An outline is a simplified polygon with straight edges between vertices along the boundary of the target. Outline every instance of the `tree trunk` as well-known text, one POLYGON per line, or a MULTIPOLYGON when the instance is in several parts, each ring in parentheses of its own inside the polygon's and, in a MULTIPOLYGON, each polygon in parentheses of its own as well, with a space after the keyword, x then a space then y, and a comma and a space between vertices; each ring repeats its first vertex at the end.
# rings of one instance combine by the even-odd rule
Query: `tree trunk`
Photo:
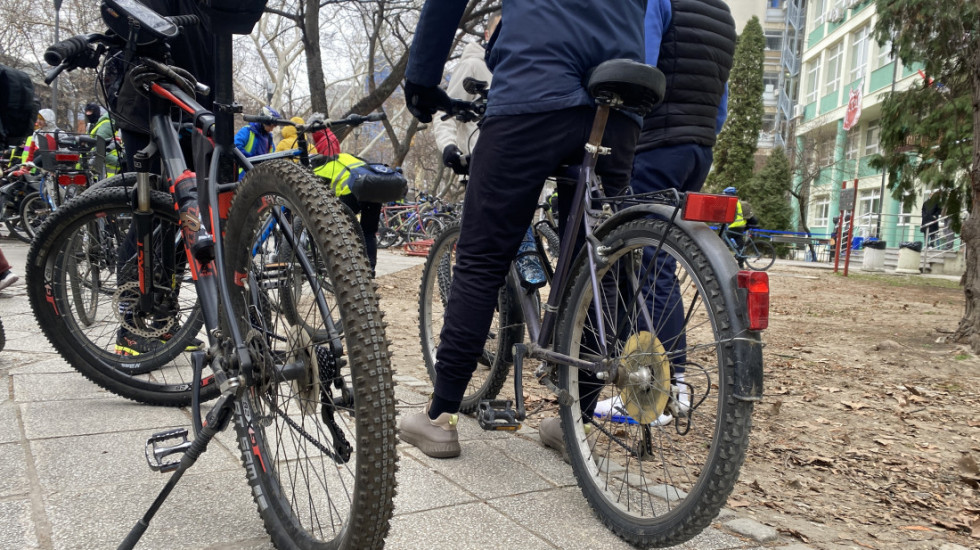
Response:
POLYGON ((962 280, 965 296, 965 311, 953 339, 968 344, 974 353, 980 354, 980 265, 978 265, 980 258, 980 139, 976 138, 980 135, 980 48, 975 44, 972 62, 973 67, 972 72, 973 140, 973 163, 970 171, 972 199, 972 209, 968 220, 963 224, 961 236, 964 244, 965 264, 966 269, 962 280))
POLYGON ((303 24, 301 25, 302 37, 302 42, 305 49, 307 70, 311 96, 311 107, 313 113, 320 113, 329 118, 328 103, 326 97, 326 85, 322 62, 322 56, 319 39, 319 0, 305 0, 303 24))

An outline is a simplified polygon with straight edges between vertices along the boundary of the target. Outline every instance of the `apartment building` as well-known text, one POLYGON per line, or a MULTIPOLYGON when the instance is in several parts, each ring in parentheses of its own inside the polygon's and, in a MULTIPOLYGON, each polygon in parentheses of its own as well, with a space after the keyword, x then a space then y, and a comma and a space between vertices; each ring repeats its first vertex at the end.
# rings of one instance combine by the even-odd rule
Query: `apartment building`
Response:
POLYGON ((870 167, 869 160, 879 149, 881 100, 886 92, 908 88, 919 77, 918 66, 905 67, 892 56, 889 45, 879 46, 873 36, 876 13, 874 0, 810 0, 805 7, 806 19, 801 64, 799 95, 794 112, 795 150, 803 152, 806 168, 795 173, 794 187, 810 184, 809 202, 806 206, 807 224, 813 234, 829 234, 833 229, 833 219, 839 213, 841 184, 846 181, 850 189, 858 179, 858 190, 855 199, 855 235, 866 237, 876 236, 887 241, 892 248, 906 240, 921 240, 918 230, 921 196, 915 206, 903 208, 886 188, 882 173, 870 167), (852 94, 856 103, 860 105, 860 114, 853 126, 845 123, 852 94))

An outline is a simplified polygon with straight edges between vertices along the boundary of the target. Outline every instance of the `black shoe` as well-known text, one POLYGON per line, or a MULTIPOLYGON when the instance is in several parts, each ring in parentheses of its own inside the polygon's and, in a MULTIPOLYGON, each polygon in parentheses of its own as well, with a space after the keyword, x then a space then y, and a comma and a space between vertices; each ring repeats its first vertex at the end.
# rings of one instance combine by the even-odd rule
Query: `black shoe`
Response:
POLYGON ((117 355, 136 356, 158 350, 163 344, 157 339, 131 334, 128 330, 122 328, 117 331, 117 337, 115 347, 115 352, 117 355))

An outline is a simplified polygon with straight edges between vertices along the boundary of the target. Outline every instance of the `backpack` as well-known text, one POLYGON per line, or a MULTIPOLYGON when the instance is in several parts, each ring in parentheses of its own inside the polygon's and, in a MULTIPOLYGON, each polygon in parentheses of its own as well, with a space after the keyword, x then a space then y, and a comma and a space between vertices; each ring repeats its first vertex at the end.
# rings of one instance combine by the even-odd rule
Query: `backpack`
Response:
POLYGON ((333 157, 325 157, 326 162, 319 165, 313 161, 315 174, 331 181, 336 197, 352 193, 360 202, 375 203, 383 203, 403 199, 407 191, 407 182, 400 168, 392 168, 384 164, 369 163, 353 155, 342 153, 333 157))
POLYGON ((19 141, 32 135, 39 108, 39 103, 34 94, 34 86, 29 76, 23 72, 0 64, 0 141, 5 148, 8 141, 19 141))

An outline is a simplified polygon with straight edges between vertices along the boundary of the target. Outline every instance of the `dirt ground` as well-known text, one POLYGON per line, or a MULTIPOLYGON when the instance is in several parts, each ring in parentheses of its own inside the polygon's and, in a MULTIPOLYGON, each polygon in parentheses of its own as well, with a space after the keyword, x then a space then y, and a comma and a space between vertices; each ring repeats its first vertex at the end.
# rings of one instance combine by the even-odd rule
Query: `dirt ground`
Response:
MULTIPOLYGON (((770 271, 771 298, 770 325, 764 335, 766 384, 764 401, 756 405, 749 453, 728 507, 776 528, 784 535, 819 548, 938 548, 947 541, 971 548, 980 548, 980 360, 965 348, 948 341, 964 309, 963 291, 952 281, 914 276, 870 275, 853 272, 847 279, 826 270, 777 264, 770 271)), ((426 379, 418 339, 417 292, 422 266, 378 278, 393 347, 395 372, 426 379)), ((532 411, 547 393, 542 387, 525 385, 532 411)), ((536 426, 538 421, 533 415, 526 423, 536 426)))

